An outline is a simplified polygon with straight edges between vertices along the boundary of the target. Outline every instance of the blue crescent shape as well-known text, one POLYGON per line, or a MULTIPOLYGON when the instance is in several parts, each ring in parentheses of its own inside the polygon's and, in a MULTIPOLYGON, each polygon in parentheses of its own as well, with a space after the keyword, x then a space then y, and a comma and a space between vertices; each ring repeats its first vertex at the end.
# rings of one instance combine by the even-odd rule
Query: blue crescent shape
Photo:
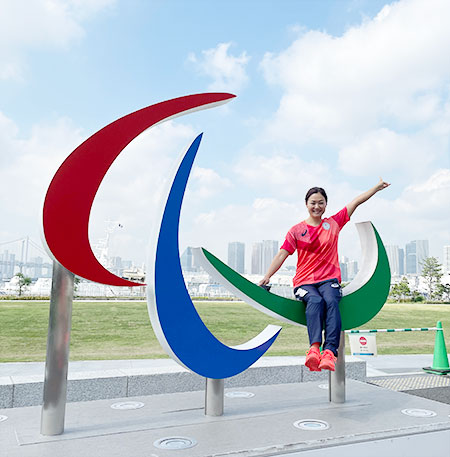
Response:
POLYGON ((149 314, 155 333, 164 349, 178 362, 195 373, 208 378, 221 379, 236 375, 247 369, 265 353, 275 340, 281 330, 280 326, 270 325, 255 338, 239 346, 229 347, 215 338, 202 321, 191 300, 183 278, 180 261, 178 237, 180 213, 185 190, 191 169, 202 138, 202 133, 194 141, 184 156, 178 169, 170 190, 163 214, 155 251, 150 253, 149 266, 154 265, 154 271, 149 271, 147 277, 148 285, 147 289, 149 314))

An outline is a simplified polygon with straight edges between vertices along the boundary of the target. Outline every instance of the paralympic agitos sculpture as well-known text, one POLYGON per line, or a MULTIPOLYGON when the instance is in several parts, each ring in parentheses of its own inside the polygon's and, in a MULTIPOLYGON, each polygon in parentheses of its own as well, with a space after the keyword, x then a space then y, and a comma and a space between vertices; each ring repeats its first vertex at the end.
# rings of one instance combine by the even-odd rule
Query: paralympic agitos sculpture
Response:
MULTIPOLYGON (((130 114, 106 126, 88 139, 72 152, 57 171, 48 189, 43 210, 44 237, 49 251, 55 259, 71 272, 88 280, 115 286, 138 286, 142 284, 125 280, 106 270, 95 258, 88 240, 88 222, 93 201, 103 178, 115 159, 126 146, 143 131, 166 120, 198 110, 221 105, 231 100, 235 95, 220 93, 206 93, 177 98, 153 105, 130 114)), ((161 344, 170 356, 189 369, 207 378, 223 379, 244 371, 266 352, 279 334, 281 327, 270 325, 253 339, 239 346, 229 347, 217 340, 206 327, 197 313, 186 289, 181 270, 178 241, 179 216, 187 181, 202 138, 199 134, 182 158, 169 191, 156 238, 152 240, 147 265, 147 287, 148 309, 153 328, 161 344)), ((359 228, 364 255, 362 272, 345 290, 340 305, 344 329, 364 324, 381 309, 389 292, 390 276, 386 253, 379 237, 371 223, 362 223, 359 228)), ((301 302, 286 299, 267 292, 250 283, 204 249, 198 248, 197 254, 208 271, 230 287, 232 291, 250 304, 267 313, 296 324, 305 325, 304 306, 301 302)))

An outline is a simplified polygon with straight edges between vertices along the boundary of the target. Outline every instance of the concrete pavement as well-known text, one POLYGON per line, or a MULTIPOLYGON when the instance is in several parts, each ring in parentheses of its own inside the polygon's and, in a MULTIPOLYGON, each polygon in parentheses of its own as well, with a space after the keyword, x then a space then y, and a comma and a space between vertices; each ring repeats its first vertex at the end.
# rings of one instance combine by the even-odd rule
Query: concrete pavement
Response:
MULTIPOLYGON (((41 436, 39 431, 41 406, 0 409, 0 457, 73 457, 85 454, 90 457, 110 457, 132 455, 138 457, 184 456, 189 457, 248 457, 255 456, 342 457, 390 455, 424 456, 431 447, 436 455, 445 455, 450 441, 450 406, 442 401, 435 401, 382 387, 382 379, 397 385, 397 378, 411 379, 422 374, 422 367, 432 365, 432 355, 382 356, 366 358, 368 383, 347 379, 346 402, 342 404, 329 403, 324 381, 274 383, 267 385, 254 385, 264 371, 277 373, 276 379, 287 381, 294 374, 300 377, 300 365, 305 359, 300 357, 262 358, 246 387, 226 386, 225 413, 220 417, 208 417, 204 415, 204 392, 201 387, 195 391, 67 403, 66 409, 65 434, 52 437, 41 436), (137 401, 138 409, 117 410, 111 406, 123 403, 127 405, 137 401), (184 449, 179 447, 186 444, 193 445, 184 449), (243 391, 252 395, 242 396, 243 391)), ((94 361, 72 362, 68 370, 75 376, 81 377, 87 373, 97 380, 112 370, 133 370, 137 373, 153 371, 161 374, 175 372, 180 368, 169 359, 154 360, 94 361)), ((10 364, 0 364, 0 377, 43 377, 44 363, 10 364)), ((439 379, 449 381, 448 377, 437 377, 423 373, 422 379, 439 379)), ((362 362, 350 359, 360 367, 362 362)))
POLYGON ((377 387, 363 382, 347 380, 347 401, 341 405, 328 402, 328 393, 318 382, 248 387, 244 390, 253 396, 225 396, 225 414, 220 417, 208 417, 203 414, 204 396, 203 391, 137 397, 126 401, 140 402, 138 409, 117 410, 112 407, 120 400, 102 400, 87 402, 67 403, 65 433, 58 436, 41 436, 39 432, 40 422, 40 406, 0 410, 0 417, 8 417, 0 423, 0 456, 5 457, 78 457, 84 455, 91 457, 121 457, 131 455, 135 457, 206 457, 297 456, 302 457, 323 456, 369 457, 377 455, 419 457, 428 454, 431 447, 434 455, 446 455, 450 438, 450 409, 449 405, 377 387), (192 446, 184 449, 179 446, 186 444, 192 446))

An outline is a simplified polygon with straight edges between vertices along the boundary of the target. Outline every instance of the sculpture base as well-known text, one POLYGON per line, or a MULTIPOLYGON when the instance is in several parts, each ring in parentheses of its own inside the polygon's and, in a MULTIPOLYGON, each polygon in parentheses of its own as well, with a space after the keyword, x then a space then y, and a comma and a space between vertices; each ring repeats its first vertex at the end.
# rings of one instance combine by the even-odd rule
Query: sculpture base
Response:
POLYGON ((181 450, 183 445, 193 446, 183 450, 182 455, 191 457, 215 455, 240 456, 286 455, 315 456, 320 448, 320 456, 398 455, 398 449, 412 457, 422 455, 431 447, 437 455, 445 455, 450 437, 450 410, 449 405, 347 379, 347 403, 337 404, 328 402, 328 389, 320 382, 233 388, 225 390, 225 414, 219 417, 204 416, 204 391, 157 395, 123 399, 119 407, 110 408, 120 400, 103 400, 67 404, 65 433, 57 437, 39 435, 40 407, 17 408, 0 410, 0 414, 9 418, 0 423, 0 440, 8 457, 24 457, 38 455, 63 455, 67 457, 87 455, 94 449, 96 457, 127 455, 166 455, 166 451, 156 447, 157 443, 181 450), (136 409, 131 409, 130 400, 142 402, 136 409), (406 415, 410 413, 418 412, 418 416, 406 415))

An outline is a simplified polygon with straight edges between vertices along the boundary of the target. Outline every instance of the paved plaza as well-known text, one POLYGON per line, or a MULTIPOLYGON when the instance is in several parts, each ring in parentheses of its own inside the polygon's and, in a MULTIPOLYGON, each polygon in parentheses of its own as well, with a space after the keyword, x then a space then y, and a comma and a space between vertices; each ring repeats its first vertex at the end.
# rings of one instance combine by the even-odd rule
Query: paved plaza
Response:
MULTIPOLYGON (((0 457, 77 456, 82 455, 100 457, 131 456, 142 457, 187 456, 295 456, 356 456, 395 455, 422 456, 431 448, 434 455, 446 455, 450 441, 450 406, 446 402, 433 400, 401 391, 402 387, 421 390, 449 389, 448 377, 423 374, 421 368, 431 364, 433 356, 378 356, 367 360, 367 382, 346 379, 346 403, 340 404, 329 403, 326 379, 304 382, 285 382, 281 384, 255 385, 236 387, 225 384, 225 411, 222 417, 209 417, 204 415, 204 391, 181 392, 68 403, 66 409, 65 434, 48 438, 39 434, 41 406, 9 408, 0 409, 0 416, 5 419, 0 422, 0 457)), ((153 363, 153 369, 171 368, 173 362, 169 360, 153 361, 130 361, 76 362, 70 364, 69 371, 82 373, 120 369, 148 370, 153 363)), ((36 371, 43 368, 43 364, 1 364, 1 376, 39 376, 36 371)), ((300 377, 299 358, 292 357, 285 360, 284 366, 295 366, 300 377)), ((260 361, 268 367, 275 362, 268 357, 260 361)), ((282 360, 277 360, 278 368, 282 360)))

